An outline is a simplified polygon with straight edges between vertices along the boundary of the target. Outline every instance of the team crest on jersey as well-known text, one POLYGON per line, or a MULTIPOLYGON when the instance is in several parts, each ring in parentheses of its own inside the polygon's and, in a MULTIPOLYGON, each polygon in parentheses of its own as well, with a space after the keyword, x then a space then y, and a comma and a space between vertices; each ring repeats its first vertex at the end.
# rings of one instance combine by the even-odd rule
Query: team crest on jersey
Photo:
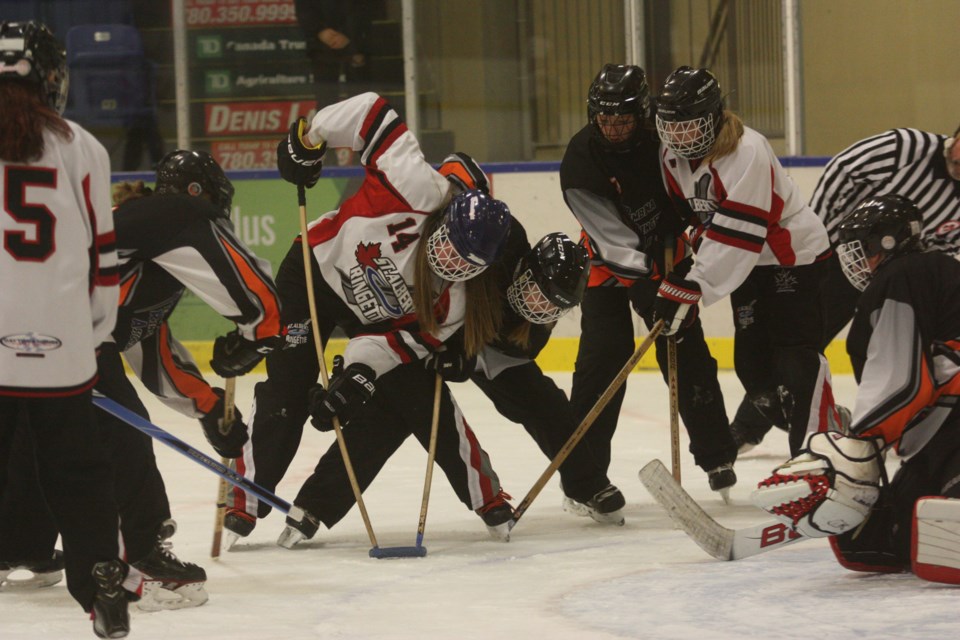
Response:
POLYGON ((381 243, 358 243, 355 254, 358 264, 351 268, 349 274, 342 277, 344 294, 348 303, 357 307, 365 319, 372 323, 403 316, 413 312, 413 301, 410 291, 394 261, 381 255, 381 243))
POLYGON ((789 270, 785 269, 778 269, 774 277, 775 293, 792 293, 796 292, 798 284, 798 280, 794 274, 789 270))
POLYGON ((755 299, 744 305, 741 305, 736 308, 736 321, 739 329, 745 329, 755 322, 755 307, 756 301, 755 299))
POLYGON ((49 351, 57 349, 62 346, 62 342, 56 337, 31 332, 3 336, 0 340, 0 345, 18 352, 29 354, 38 354, 45 351, 49 351))
POLYGON ((694 196, 688 199, 688 203, 692 210, 698 217, 702 223, 707 223, 717 207, 717 203, 710 197, 710 185, 712 178, 711 173, 706 173, 695 183, 695 192, 694 196))

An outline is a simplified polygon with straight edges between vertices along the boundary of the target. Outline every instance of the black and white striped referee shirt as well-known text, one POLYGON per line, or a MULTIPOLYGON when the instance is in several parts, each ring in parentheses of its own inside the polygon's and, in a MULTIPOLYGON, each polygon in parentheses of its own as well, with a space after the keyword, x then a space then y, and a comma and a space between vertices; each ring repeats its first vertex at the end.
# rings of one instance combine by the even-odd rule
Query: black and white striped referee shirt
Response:
POLYGON ((838 243, 838 228, 844 216, 866 197, 895 193, 908 198, 918 206, 923 216, 923 238, 929 247, 960 256, 960 182, 954 180, 947 174, 944 152, 945 136, 908 128, 890 130, 855 143, 830 160, 816 187, 810 205, 824 222, 833 246, 838 243))

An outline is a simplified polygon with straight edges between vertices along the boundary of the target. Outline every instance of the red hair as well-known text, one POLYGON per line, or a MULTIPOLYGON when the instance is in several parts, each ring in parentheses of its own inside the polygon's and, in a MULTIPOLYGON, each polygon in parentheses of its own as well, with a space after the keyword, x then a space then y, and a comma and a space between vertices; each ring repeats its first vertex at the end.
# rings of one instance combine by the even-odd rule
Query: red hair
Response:
POLYGON ((43 130, 49 129, 66 141, 72 139, 73 133, 68 124, 59 114, 45 103, 34 86, 20 81, 2 81, 0 85, 0 104, 4 113, 0 120, 0 160, 22 163, 34 161, 40 158, 44 151, 43 130))

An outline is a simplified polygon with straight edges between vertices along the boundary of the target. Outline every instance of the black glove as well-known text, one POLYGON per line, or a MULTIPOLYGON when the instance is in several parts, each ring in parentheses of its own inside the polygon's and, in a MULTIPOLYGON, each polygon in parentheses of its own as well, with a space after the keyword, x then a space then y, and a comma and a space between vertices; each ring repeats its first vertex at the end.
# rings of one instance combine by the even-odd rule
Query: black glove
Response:
POLYGON ((448 382, 466 382, 475 371, 477 360, 476 356, 467 356, 462 349, 447 343, 444 350, 436 352, 425 360, 425 367, 440 374, 443 379, 448 382))
POLYGON ((234 377, 246 374, 256 366, 262 358, 283 344, 284 340, 282 336, 273 336, 256 341, 250 341, 243 337, 236 330, 226 335, 218 337, 214 342, 212 359, 210 365, 214 372, 223 377, 234 377))
POLYGON ((664 279, 659 288, 654 305, 653 322, 664 319, 664 327, 661 335, 669 336, 674 334, 682 328, 688 327, 696 320, 698 313, 698 304, 702 294, 700 287, 695 281, 685 279, 681 276, 671 273, 664 279))
POLYGON ((650 310, 657 296, 658 289, 660 285, 660 280, 653 280, 649 278, 642 277, 637 279, 627 290, 629 299, 632 307, 637 314, 644 317, 650 310))
POLYGON ((306 147, 301 137, 307 121, 301 116, 297 121, 292 123, 287 137, 279 142, 277 149, 277 164, 280 175, 285 180, 296 185, 310 188, 316 184, 322 172, 322 162, 326 147, 326 142, 315 148, 306 147))
POLYGON ((227 458, 237 458, 243 455, 243 446, 248 440, 247 428, 238 409, 234 408, 234 421, 228 425, 223 425, 224 415, 224 391, 219 388, 212 389, 218 396, 218 401, 211 411, 204 416, 200 420, 206 439, 220 456, 227 458))
POLYGON ((355 416, 374 393, 376 375, 372 368, 362 363, 354 363, 344 369, 342 356, 336 356, 328 390, 318 383, 308 393, 308 403, 312 426, 321 431, 329 431, 333 429, 333 418, 337 417, 342 425, 346 424, 355 416))

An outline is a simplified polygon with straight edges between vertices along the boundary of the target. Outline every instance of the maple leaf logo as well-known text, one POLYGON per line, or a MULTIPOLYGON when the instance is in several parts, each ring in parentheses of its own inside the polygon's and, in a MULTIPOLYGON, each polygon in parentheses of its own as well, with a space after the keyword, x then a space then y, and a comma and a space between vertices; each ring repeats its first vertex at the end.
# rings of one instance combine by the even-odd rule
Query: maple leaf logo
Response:
POLYGON ((378 267, 374 261, 376 259, 381 257, 380 243, 367 244, 359 243, 355 255, 359 264, 372 269, 377 269, 378 267))

